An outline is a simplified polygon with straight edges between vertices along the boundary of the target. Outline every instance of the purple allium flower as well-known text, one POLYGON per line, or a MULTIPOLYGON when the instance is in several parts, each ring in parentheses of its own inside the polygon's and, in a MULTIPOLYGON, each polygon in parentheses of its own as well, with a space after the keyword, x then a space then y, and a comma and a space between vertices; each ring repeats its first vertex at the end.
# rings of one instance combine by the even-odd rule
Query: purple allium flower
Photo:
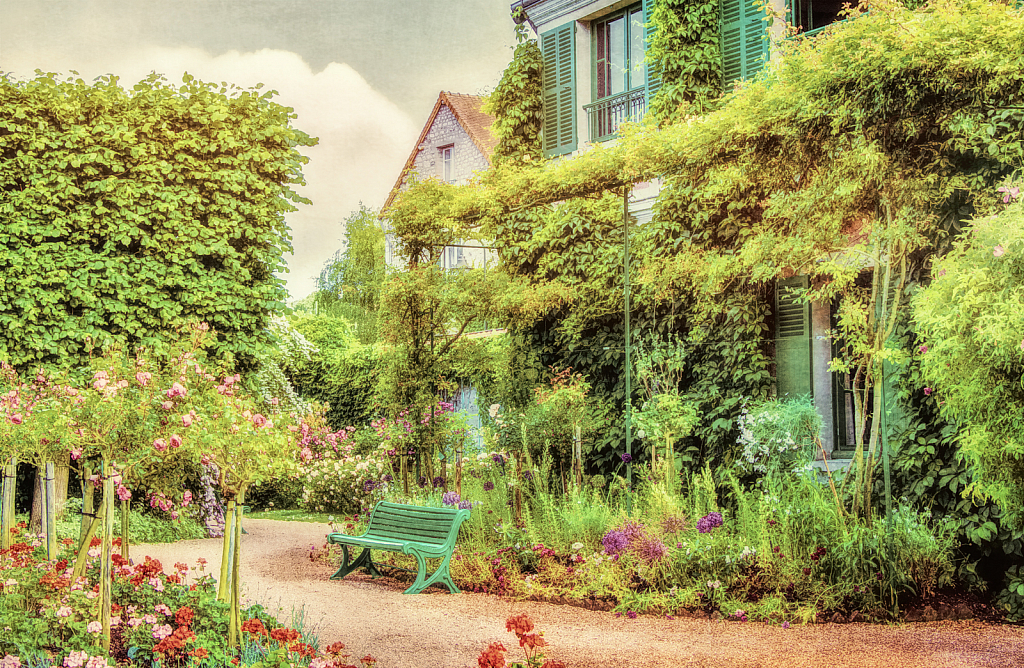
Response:
POLYGON ((491 481, 486 481, 483 486, 484 491, 490 491, 494 489, 494 483, 491 481))
POLYGON ((458 509, 466 509, 471 510, 474 505, 472 501, 468 500, 463 500, 458 502, 458 509))
POLYGON ((635 611, 631 610, 627 611, 626 616, 630 619, 636 619, 638 615, 635 611))
POLYGON ((533 476, 533 472, 529 470, 525 470, 523 474, 524 479, 528 481, 532 480, 533 476))
POLYGON ((629 541, 625 533, 614 529, 606 533, 602 540, 602 544, 606 553, 610 555, 616 555, 621 553, 628 549, 629 545, 629 541))
POLYGON ((676 533, 684 529, 686 525, 685 519, 683 517, 675 516, 666 516, 661 523, 661 527, 664 532, 668 534, 676 533))
POLYGON ((665 554, 667 550, 666 546, 659 540, 655 538, 646 537, 640 540, 639 544, 634 546, 634 550, 640 558, 649 563, 659 561, 665 554))
POLYGON ((633 458, 631 454, 629 453, 621 453, 620 457, 623 463, 627 463, 631 462, 633 458))
POLYGON ((427 480, 425 476, 420 476, 417 481, 420 488, 425 488, 427 484, 427 480))
POLYGON ((367 479, 364 483, 363 488, 364 486, 364 491, 368 493, 373 491, 378 487, 377 482, 371 479, 367 479))
POLYGON ((697 528, 699 533, 709 533, 714 528, 721 527, 723 524, 723 519, 721 513, 717 512, 711 512, 702 518, 697 523, 697 528))
POLYGON ((393 481, 393 477, 391 474, 387 474, 383 476, 382 481, 385 483, 389 483, 393 481))
POLYGON ((444 486, 445 482, 444 478, 440 476, 435 476, 432 481, 432 486, 436 489, 444 486))
POLYGON ((497 453, 492 456, 492 460, 496 463, 500 465, 504 465, 505 461, 502 455, 497 453))
POLYGON ((782 628, 784 629, 788 629, 790 628, 790 624, 788 621, 784 621, 782 624, 782 628))
POLYGON ((457 492, 453 491, 445 492, 442 498, 442 503, 447 506, 453 506, 457 505, 460 501, 460 496, 457 492))

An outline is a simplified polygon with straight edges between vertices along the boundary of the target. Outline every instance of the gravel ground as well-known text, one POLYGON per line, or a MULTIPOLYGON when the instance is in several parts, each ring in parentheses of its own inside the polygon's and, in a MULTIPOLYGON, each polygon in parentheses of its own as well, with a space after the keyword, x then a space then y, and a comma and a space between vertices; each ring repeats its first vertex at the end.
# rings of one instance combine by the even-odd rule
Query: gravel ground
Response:
MULTIPOLYGON (((477 655, 492 641, 501 641, 510 651, 507 661, 523 660, 514 636, 505 630, 505 619, 512 613, 527 612, 550 644, 546 656, 564 661, 569 668, 786 667, 934 668, 955 667, 1024 667, 1024 628, 973 621, 939 622, 896 625, 854 624, 822 624, 784 628, 759 624, 685 619, 674 620, 645 616, 632 620, 609 613, 534 602, 511 602, 485 594, 450 595, 435 587, 416 597, 401 594, 407 585, 387 578, 371 581, 367 575, 353 574, 341 581, 327 580, 336 568, 308 560, 311 545, 322 546, 328 525, 245 518, 242 546, 242 582, 245 601, 261 603, 285 622, 295 610, 304 612, 306 627, 314 629, 324 644, 343 640, 356 658, 372 653, 381 668, 475 668, 477 655)), ((169 573, 176 561, 194 565, 200 557, 207 559, 209 570, 220 566, 221 539, 210 539, 131 547, 135 562, 147 555, 160 560, 169 573)))

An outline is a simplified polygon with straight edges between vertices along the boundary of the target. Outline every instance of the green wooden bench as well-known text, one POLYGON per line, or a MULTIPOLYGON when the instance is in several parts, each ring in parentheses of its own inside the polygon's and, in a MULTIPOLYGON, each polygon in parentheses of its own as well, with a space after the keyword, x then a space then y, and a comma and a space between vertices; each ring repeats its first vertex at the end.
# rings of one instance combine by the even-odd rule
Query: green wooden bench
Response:
POLYGON ((452 593, 460 593, 450 576, 449 563, 455 547, 460 525, 469 517, 471 511, 464 509, 421 507, 381 501, 373 508, 367 529, 360 537, 335 532, 328 536, 328 542, 341 545, 343 553, 342 567, 329 579, 341 579, 357 568, 364 568, 375 578, 381 575, 371 557, 372 548, 412 555, 417 559, 417 570, 399 569, 417 573, 416 581, 403 593, 416 595, 432 584, 443 584, 452 593), (426 571, 426 558, 442 558, 439 567, 428 577, 426 571), (350 563, 348 546, 363 548, 358 557, 350 563))

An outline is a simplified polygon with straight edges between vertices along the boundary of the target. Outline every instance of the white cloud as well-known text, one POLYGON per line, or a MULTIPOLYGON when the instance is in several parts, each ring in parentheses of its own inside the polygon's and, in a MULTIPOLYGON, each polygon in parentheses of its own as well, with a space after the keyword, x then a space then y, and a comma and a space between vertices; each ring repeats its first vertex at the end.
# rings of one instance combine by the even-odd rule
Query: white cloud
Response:
POLYGON ((292 297, 301 298, 313 291, 322 264, 341 247, 344 232, 340 224, 361 201, 372 207, 380 206, 394 183, 418 135, 419 126, 388 99, 372 88, 358 72, 344 64, 332 63, 316 74, 296 53, 267 49, 249 53, 230 51, 216 56, 195 48, 148 48, 129 54, 106 55, 98 51, 70 63, 66 56, 32 53, 30 65, 5 57, 1 69, 24 78, 37 68, 62 73, 74 68, 86 79, 108 73, 116 74, 127 87, 155 71, 164 75, 172 83, 179 83, 184 72, 204 81, 250 87, 258 83, 278 92, 277 102, 294 108, 298 118, 292 122, 297 128, 321 140, 318 146, 302 150, 311 159, 303 171, 308 185, 298 190, 314 202, 287 217, 293 233, 294 256, 287 258, 290 272, 285 278, 292 297))

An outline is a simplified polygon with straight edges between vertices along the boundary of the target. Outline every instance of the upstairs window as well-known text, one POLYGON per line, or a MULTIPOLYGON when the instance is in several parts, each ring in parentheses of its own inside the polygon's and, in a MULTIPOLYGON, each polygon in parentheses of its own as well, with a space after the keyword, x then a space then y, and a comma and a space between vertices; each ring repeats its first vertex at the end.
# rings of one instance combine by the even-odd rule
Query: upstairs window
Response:
POLYGON ((633 89, 643 87, 645 83, 644 58, 645 53, 643 12, 640 4, 596 22, 593 33, 595 56, 594 96, 596 100, 620 94, 633 89))
POLYGON ((439 155, 441 167, 441 179, 447 183, 454 183, 455 179, 453 167, 453 144, 439 149, 439 155))

